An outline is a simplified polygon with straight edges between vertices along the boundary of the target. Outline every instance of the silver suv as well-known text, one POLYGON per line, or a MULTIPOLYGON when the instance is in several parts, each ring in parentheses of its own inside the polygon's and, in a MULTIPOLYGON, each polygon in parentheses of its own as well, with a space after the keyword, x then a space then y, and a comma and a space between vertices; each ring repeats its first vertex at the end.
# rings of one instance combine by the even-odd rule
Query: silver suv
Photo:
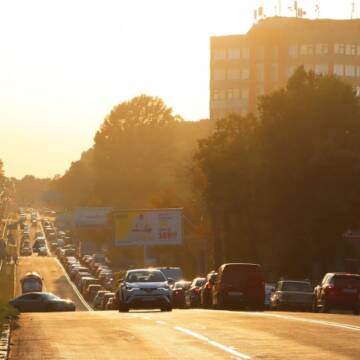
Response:
POLYGON ((172 311, 172 291, 169 286, 167 279, 161 271, 156 269, 137 269, 127 271, 125 278, 121 283, 117 293, 119 308, 119 312, 126 312, 131 308, 151 309, 155 308, 159 308, 163 311, 172 311))

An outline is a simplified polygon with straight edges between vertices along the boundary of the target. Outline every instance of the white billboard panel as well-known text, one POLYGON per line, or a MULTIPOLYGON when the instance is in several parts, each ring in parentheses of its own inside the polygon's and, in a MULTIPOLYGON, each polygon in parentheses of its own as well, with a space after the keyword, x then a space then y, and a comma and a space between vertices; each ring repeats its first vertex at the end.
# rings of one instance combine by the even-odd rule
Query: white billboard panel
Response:
POLYGON ((124 246, 151 245, 177 245, 182 243, 182 209, 158 209, 154 210, 126 210, 116 211, 113 215, 115 231, 115 246, 119 247, 124 246))
POLYGON ((106 226, 108 223, 108 215, 112 212, 112 208, 108 208, 96 207, 93 208, 89 207, 83 207, 81 208, 76 208, 74 212, 74 222, 76 227, 89 227, 106 226))

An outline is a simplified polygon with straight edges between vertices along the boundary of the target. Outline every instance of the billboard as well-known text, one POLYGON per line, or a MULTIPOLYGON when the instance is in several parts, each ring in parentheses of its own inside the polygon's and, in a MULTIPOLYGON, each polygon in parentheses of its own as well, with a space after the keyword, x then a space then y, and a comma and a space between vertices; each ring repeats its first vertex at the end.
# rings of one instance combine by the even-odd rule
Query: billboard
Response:
POLYGON ((81 208, 76 208, 74 212, 74 222, 76 227, 102 227, 108 225, 108 215, 112 212, 112 208, 94 207, 83 207, 81 208))
POLYGON ((119 247, 124 246, 151 245, 177 245, 182 243, 182 209, 158 209, 154 210, 123 210, 114 212, 113 216, 115 236, 115 246, 119 247))

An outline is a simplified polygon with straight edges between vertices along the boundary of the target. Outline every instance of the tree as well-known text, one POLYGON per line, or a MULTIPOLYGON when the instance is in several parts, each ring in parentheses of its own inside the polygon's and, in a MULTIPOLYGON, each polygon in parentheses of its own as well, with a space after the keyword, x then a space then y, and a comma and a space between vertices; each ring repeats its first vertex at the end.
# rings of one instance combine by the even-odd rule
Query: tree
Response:
POLYGON ((224 261, 258 261, 279 275, 308 276, 314 262, 320 263, 326 268, 345 256, 350 249, 341 236, 347 228, 357 226, 360 218, 360 113, 359 100, 350 86, 331 76, 318 76, 313 73, 306 73, 301 67, 289 81, 285 88, 260 98, 259 118, 232 116, 219 122, 214 134, 201 142, 195 159, 203 179, 199 186, 211 215, 214 232, 214 252, 217 264, 224 261))
POLYGON ((143 206, 150 196, 163 187, 171 183, 173 170, 175 166, 173 162, 175 149, 174 144, 174 125, 182 119, 172 114, 172 109, 167 107, 161 99, 142 95, 116 106, 105 120, 95 137, 94 153, 95 185, 95 191, 98 197, 99 204, 110 204, 114 206, 128 207, 133 206, 143 206))

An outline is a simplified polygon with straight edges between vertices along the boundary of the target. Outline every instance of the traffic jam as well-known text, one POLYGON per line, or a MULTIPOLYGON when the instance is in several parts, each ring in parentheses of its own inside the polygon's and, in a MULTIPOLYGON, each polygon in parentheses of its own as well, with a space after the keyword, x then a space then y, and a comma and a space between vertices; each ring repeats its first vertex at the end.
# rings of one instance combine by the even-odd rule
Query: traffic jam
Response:
MULTIPOLYGON (((359 315, 360 307, 360 275, 341 272, 326 273, 320 283, 315 286, 308 280, 281 279, 276 283, 268 283, 260 265, 247 263, 228 263, 202 276, 197 276, 191 280, 184 280, 182 269, 178 267, 156 267, 120 270, 114 268, 104 253, 84 254, 80 256, 71 232, 57 229, 50 217, 39 217, 37 211, 32 210, 28 213, 20 208, 18 220, 8 224, 8 236, 15 247, 17 232, 20 246, 20 257, 36 256, 56 256, 73 287, 76 287, 78 296, 93 310, 117 310, 121 312, 137 309, 158 309, 162 311, 170 311, 174 308, 181 309, 193 308, 247 310, 261 311, 268 310, 278 310, 320 312, 341 311, 359 315)), ((20 279, 22 294, 8 302, 21 312, 40 311, 75 311, 76 306, 72 300, 64 299, 53 293, 46 292, 43 285, 44 280, 41 274, 35 268, 20 279)), ((13 262, 18 262, 17 256, 13 254, 13 262)))

